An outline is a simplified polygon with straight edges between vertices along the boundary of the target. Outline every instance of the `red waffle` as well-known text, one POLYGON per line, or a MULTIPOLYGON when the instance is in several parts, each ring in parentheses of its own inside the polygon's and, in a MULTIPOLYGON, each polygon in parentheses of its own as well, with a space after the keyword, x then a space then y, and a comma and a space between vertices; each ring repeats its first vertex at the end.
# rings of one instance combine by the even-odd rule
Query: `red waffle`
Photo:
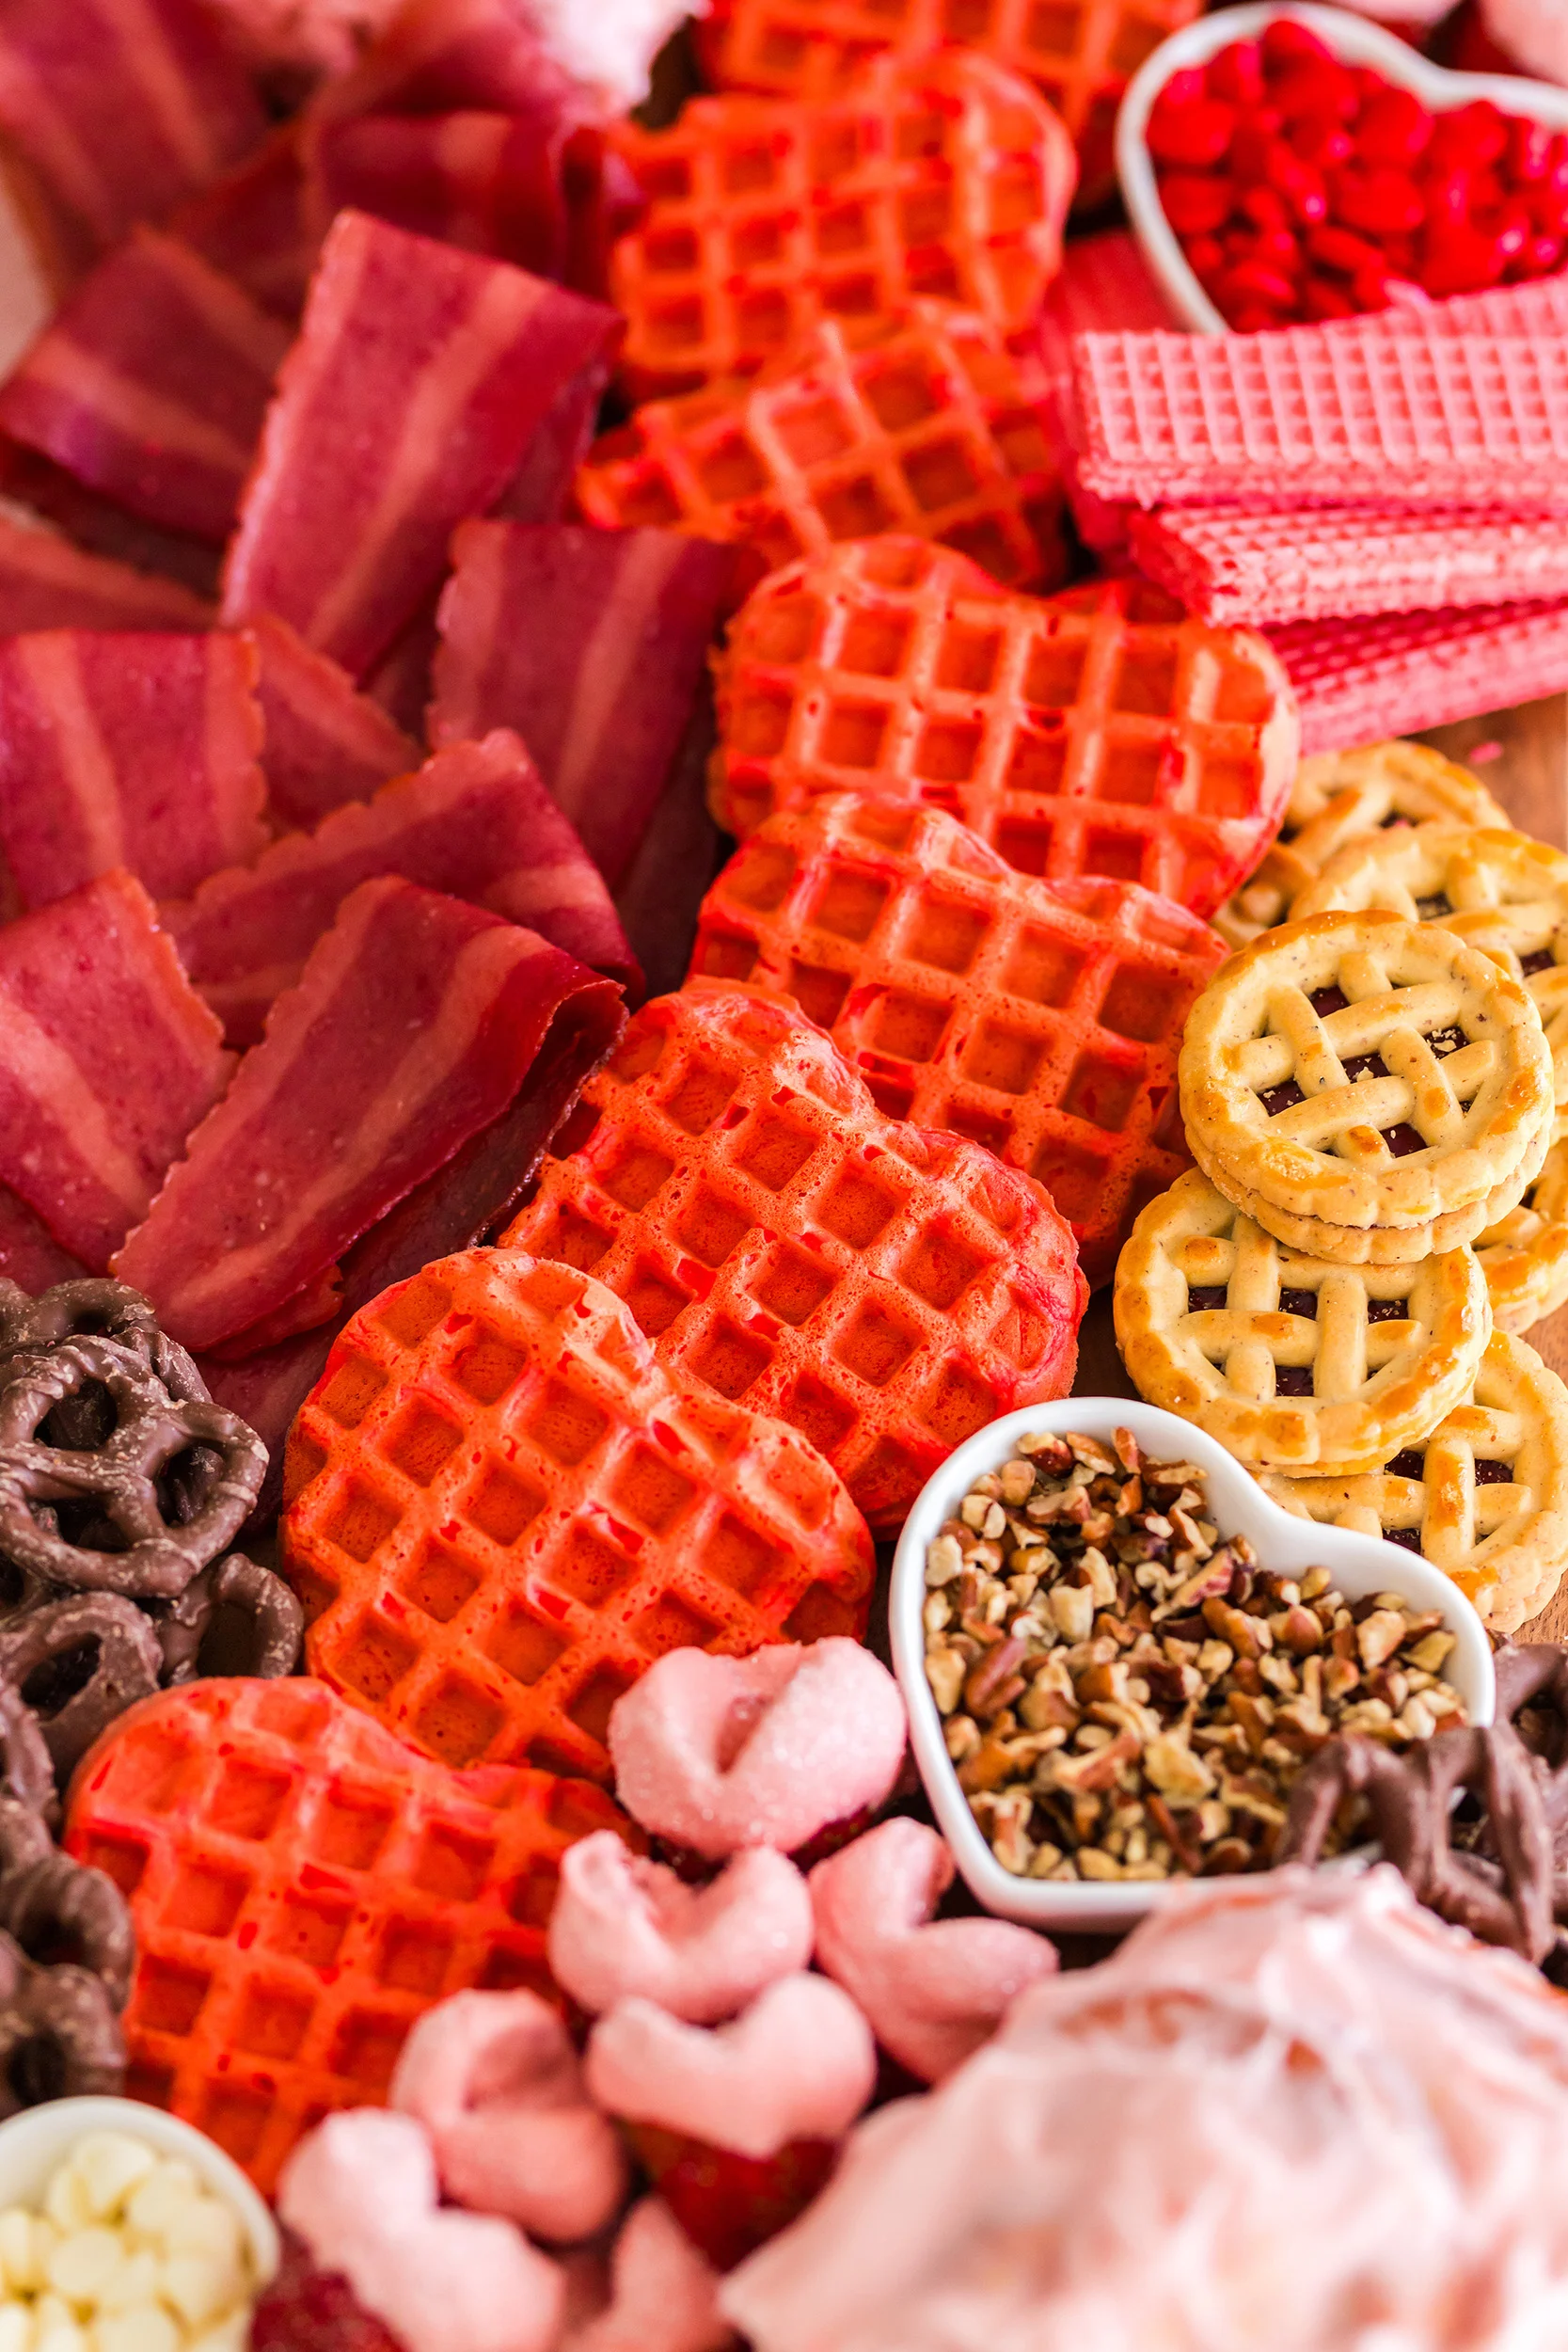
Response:
POLYGON ((1491 606, 1291 623, 1268 630, 1269 638, 1290 676, 1300 705, 1303 755, 1348 749, 1568 691, 1568 597, 1491 606))
POLYGON ((157 1695, 121 1716, 84 1761, 72 1785, 64 1841, 71 1854, 108 1872, 131 1901, 137 1963, 124 2023, 129 2057, 128 2091, 204 2129, 268 2192, 292 2147, 329 2109, 383 2104, 395 2059, 411 2025, 435 2002, 461 1989, 527 1986, 555 1996, 546 1959, 546 1930, 562 1853, 581 1836, 627 1825, 610 1799, 591 1784, 537 1772, 490 1770, 463 1775, 425 1759, 314 1680, 203 1680, 157 1695))
POLYGON ((502 1244, 583 1267, 626 1299, 673 1373, 792 1423, 828 1456, 872 1523, 895 1527, 927 1479, 958 1442, 1000 1413, 1069 1391, 1085 1295, 1069 1232, 1038 1186, 969 1141, 883 1120, 863 1084, 823 1033, 788 1004, 758 994, 693 983, 644 1008, 584 1096, 565 1157, 546 1162, 537 1196, 508 1230, 502 1244))
POLYGON ((483 1249, 438 1261, 375 1301, 347 1326, 289 1438, 281 1536, 283 1568, 306 1605, 310 1670, 449 1766, 531 1762, 610 1780, 604 1735, 612 1702, 664 1651, 689 1644, 741 1655, 770 1640, 863 1632, 874 1567, 868 1533, 835 1475, 793 1430, 715 1400, 662 1368, 624 1307, 602 1287, 561 1267, 483 1249))
POLYGON ((1060 524, 1061 490, 1040 421, 1045 373, 1037 358, 1010 355, 1000 333, 976 314, 925 301, 899 319, 879 319, 862 332, 838 320, 823 320, 796 349, 751 381, 738 380, 640 407, 627 424, 598 440, 576 480, 577 506, 591 521, 610 527, 650 525, 754 544, 771 569, 840 542, 899 531, 958 548, 1007 586, 1050 586, 1066 575, 1060 524))
POLYGON ((1114 177, 1112 145, 1116 113, 1126 81, 1166 35, 1200 14, 1201 0, 1085 0, 1043 7, 1035 0, 720 0, 697 29, 699 50, 709 77, 721 87, 754 89, 782 97, 816 98, 835 89, 873 55, 891 46, 913 54, 953 38, 985 54, 1036 85, 1061 115, 1079 152, 1083 201, 1093 202, 1108 191, 1114 177))
POLYGON ((1071 1222, 1090 1284, 1108 1279, 1133 1219, 1188 1164, 1178 1107, 1175 1061, 1187 1011, 1227 950, 1219 935, 1182 908, 1131 882, 1043 883, 1016 874, 954 818, 904 802, 837 796, 776 815, 737 851, 704 901, 691 973, 790 993, 860 1071, 883 1113, 968 1136, 1038 1179, 1071 1222))
POLYGON ((1061 231, 1076 175, 1075 156, 1060 120, 1029 86, 977 54, 949 50, 921 58, 879 57, 839 96, 814 105, 733 94, 690 102, 673 128, 654 134, 627 124, 615 142, 650 199, 645 219, 611 254, 610 296, 629 321, 621 372, 634 400, 754 373, 828 315, 864 320, 905 312, 913 298, 930 295, 978 311, 1009 335, 1029 327, 1060 259, 1061 231))
POLYGON ((1092 582, 1045 601, 1006 595, 962 556, 891 536, 794 564, 761 583, 736 619, 717 667, 721 743, 712 762, 709 797, 717 821, 742 838, 772 814, 826 792, 877 793, 916 800, 958 815, 1017 869, 1055 882, 1084 878, 1138 881, 1206 918, 1257 864, 1278 826, 1296 766, 1298 725, 1285 670, 1260 637, 1197 622, 1164 592, 1134 579, 1092 582))

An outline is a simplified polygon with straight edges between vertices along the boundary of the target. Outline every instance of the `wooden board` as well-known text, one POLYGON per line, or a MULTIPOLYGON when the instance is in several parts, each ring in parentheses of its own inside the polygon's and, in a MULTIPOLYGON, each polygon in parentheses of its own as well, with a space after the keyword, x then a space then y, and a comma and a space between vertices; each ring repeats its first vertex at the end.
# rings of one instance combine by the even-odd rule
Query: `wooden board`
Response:
MULTIPOLYGON (((1568 696, 1556 696, 1517 708, 1432 731, 1422 739, 1459 761, 1467 761, 1480 749, 1479 773, 1522 832, 1568 850, 1568 696), (1492 744, 1499 747, 1496 756, 1485 756, 1492 744)), ((1115 1346, 1108 1289, 1095 1296, 1082 1330, 1077 1391, 1082 1394, 1134 1395, 1115 1346)), ((1527 1339, 1554 1369, 1568 1378, 1568 1307, 1532 1327, 1527 1339)), ((1568 1641, 1568 1581, 1555 1600, 1521 1636, 1568 1641)))

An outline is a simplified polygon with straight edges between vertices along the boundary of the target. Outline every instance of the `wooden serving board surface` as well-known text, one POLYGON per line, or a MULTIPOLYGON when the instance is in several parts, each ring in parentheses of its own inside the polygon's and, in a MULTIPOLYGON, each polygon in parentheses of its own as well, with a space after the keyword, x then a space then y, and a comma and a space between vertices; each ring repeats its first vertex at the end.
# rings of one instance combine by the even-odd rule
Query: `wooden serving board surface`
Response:
MULTIPOLYGON (((1430 732, 1424 739, 1450 756, 1466 762, 1479 747, 1501 746, 1497 756, 1482 759, 1477 771, 1522 832, 1568 850, 1568 697, 1560 695, 1430 732)), ((1082 1330, 1077 1391, 1084 1394, 1135 1395, 1119 1359, 1113 1334, 1109 1288, 1095 1295, 1082 1330)), ((1534 1326, 1526 1336, 1548 1364, 1568 1379, 1568 1311, 1567 1307, 1534 1326)), ((1568 1640, 1568 1581, 1567 1577, 1557 1597, 1521 1636, 1568 1640)))

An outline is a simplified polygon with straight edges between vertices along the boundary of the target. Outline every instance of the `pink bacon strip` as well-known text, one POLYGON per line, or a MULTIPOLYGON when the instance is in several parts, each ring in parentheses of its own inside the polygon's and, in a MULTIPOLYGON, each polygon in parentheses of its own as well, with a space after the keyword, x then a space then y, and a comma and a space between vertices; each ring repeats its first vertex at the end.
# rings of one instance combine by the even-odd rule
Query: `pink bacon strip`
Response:
POLYGON ((0 1177, 40 1215, 56 1242, 99 1272, 131 1229, 144 1217, 171 1161, 219 1096, 231 1065, 214 1018, 190 987, 144 889, 129 875, 116 872, 0 929, 0 1177))
POLYGON ((1300 704, 1304 755, 1344 748, 1413 732, 1568 690, 1568 598, 1476 608, 1288 624, 1266 632, 1285 664, 1300 704))
POLYGON ((610 347, 622 329, 618 317, 521 272, 345 211, 329 232, 298 339, 284 366, 227 565, 223 616, 237 624, 271 610, 360 677, 415 613, 440 578, 452 528, 499 497, 562 385, 610 347))
POLYGON ((152 1298, 165 1327, 193 1347, 208 1347, 253 1326, 310 1284, 389 1209, 506 1109, 523 1083, 562 995, 576 985, 581 967, 530 931, 399 879, 362 883, 313 951, 298 986, 275 1005, 263 1041, 245 1057, 223 1103, 196 1131, 147 1217, 116 1256, 116 1274, 152 1298))
POLYGON ((65 630, 29 634, 0 642, 0 843, 24 905, 37 908, 119 866, 130 870, 156 898, 184 897, 212 872, 257 857, 267 842, 256 653, 241 640, 221 635, 133 634, 65 630))
POLYGON ((33 1296, 57 1283, 82 1278, 89 1269, 59 1246, 37 1214, 13 1190, 0 1184, 0 1279, 11 1281, 33 1296))
POLYGON ((317 113, 336 120, 368 114, 435 115, 477 107, 540 122, 550 134, 564 135, 582 115, 584 95, 554 61, 515 0, 406 0, 355 69, 325 87, 315 101, 317 113))
POLYGON ((84 483, 42 453, 0 437, 0 497, 49 523, 84 551, 181 584, 199 600, 203 620, 211 622, 221 565, 221 552, 211 544, 137 516, 84 483))
POLYGON ((0 430, 54 459, 83 481, 152 521, 220 544, 229 536, 287 339, 286 330, 190 248, 158 232, 140 228, 84 280, 0 390, 0 430))
POLYGON ((6 0, 0 10, 0 126, 32 165, 52 199, 72 221, 87 252, 107 248, 142 218, 157 215, 235 163, 261 139, 266 120, 248 77, 225 45, 213 15, 196 0, 6 0))
POLYGON ((439 753, 416 773, 386 786, 369 803, 351 803, 327 816, 313 834, 294 834, 272 844, 252 866, 213 875, 187 905, 166 905, 161 914, 194 983, 224 1024, 228 1042, 245 1046, 260 1037, 269 1006, 296 981, 308 957, 353 890, 371 877, 393 874, 499 914, 629 987, 641 977, 603 882, 515 735, 499 731, 439 753))
POLYGON ((147 575, 118 562, 85 552, 53 531, 0 515, 0 638, 25 630, 62 628, 187 630, 206 627, 214 617, 208 606, 174 581, 147 575))
POLYGON ((467 522, 452 538, 453 576, 442 597, 430 732, 443 745, 500 726, 515 727, 529 744, 547 786, 613 888, 620 882, 657 805, 703 692, 709 649, 744 571, 745 551, 670 532, 467 522))
POLYGON ((263 757, 270 810, 284 829, 309 828, 345 803, 367 800, 387 783, 420 765, 420 750, 374 701, 357 691, 347 673, 326 657, 309 649, 284 622, 263 614, 247 632, 259 660, 259 693, 265 729, 263 757))

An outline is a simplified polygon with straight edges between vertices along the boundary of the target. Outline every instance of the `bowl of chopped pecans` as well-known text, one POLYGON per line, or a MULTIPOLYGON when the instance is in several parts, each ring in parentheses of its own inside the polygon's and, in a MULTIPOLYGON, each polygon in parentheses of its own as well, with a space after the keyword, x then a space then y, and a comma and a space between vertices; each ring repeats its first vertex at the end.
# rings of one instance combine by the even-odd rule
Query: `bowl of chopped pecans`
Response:
MULTIPOLYGON (((1296 1774, 1330 1737, 1358 1733, 1400 1750, 1438 1730, 1493 1720, 1495 1691, 1490 1640, 1467 1597, 1425 1560, 1375 1535, 1307 1522, 1282 1511, 1218 1443, 1180 1417, 1131 1399, 1073 1397, 1004 1416, 965 1441, 929 1481, 908 1518, 895 1557, 890 1607, 893 1656, 908 1707, 914 1754, 936 1818, 970 1890, 989 1912, 1044 1928, 1120 1931, 1154 1905, 1174 1879, 1270 1867, 1296 1774)), ((1358 1844, 1352 1808, 1337 1850, 1358 1844)))

